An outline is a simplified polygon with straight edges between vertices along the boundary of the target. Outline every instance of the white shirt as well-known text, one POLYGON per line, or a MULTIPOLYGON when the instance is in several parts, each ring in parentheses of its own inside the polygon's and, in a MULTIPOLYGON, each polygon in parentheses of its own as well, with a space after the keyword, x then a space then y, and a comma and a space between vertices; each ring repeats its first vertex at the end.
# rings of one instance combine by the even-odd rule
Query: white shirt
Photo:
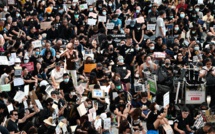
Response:
POLYGON ((162 33, 161 33, 159 28, 161 27, 163 32, 164 36, 166 36, 166 29, 165 24, 163 18, 161 18, 160 15, 157 19, 156 24, 156 37, 161 36, 163 36, 162 33))
POLYGON ((60 68, 60 71, 58 71, 55 69, 54 68, 51 72, 51 77, 53 77, 57 83, 59 83, 63 81, 63 79, 64 69, 62 68, 60 68))

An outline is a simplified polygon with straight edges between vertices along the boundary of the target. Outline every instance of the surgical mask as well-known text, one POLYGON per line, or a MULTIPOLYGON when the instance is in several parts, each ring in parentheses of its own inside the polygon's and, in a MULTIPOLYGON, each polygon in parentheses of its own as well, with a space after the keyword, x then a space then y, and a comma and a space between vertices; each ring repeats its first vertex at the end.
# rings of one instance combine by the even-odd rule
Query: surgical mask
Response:
POLYGON ((107 4, 111 7, 112 5, 112 3, 107 4))
POLYGON ((20 14, 16 14, 16 17, 20 17, 20 14))
POLYGON ((152 62, 152 60, 149 60, 148 63, 151 64, 152 62))
POLYGON ((135 51, 139 51, 139 47, 134 48, 137 50, 135 51))
POLYGON ((123 59, 118 61, 121 63, 124 63, 124 60, 123 59))
POLYGON ((78 18, 80 16, 78 15, 74 15, 75 18, 78 18))
POLYGON ((119 85, 115 87, 117 88, 115 89, 120 90, 121 89, 121 85, 119 85))
POLYGON ((99 6, 97 7, 101 9, 102 7, 103 6, 99 6))
POLYGON ((153 46, 149 48, 151 49, 149 50, 154 50, 154 46, 153 46))
POLYGON ((185 17, 185 14, 180 14, 180 17, 183 18, 185 17))
POLYGON ((63 13, 64 11, 64 9, 58 11, 59 13, 63 13))
POLYGON ((35 52, 35 55, 39 55, 41 53, 39 52, 35 52))
POLYGON ((7 8, 4 8, 4 11, 7 12, 7 8))
POLYGON ((201 9, 197 8, 195 10, 196 12, 200 12, 198 11, 201 9))
POLYGON ((75 2, 74 4, 71 5, 76 6, 75 2))
POLYGON ((69 82, 69 78, 67 78, 63 80, 65 81, 63 82, 68 83, 69 82))
POLYGON ((88 103, 88 108, 91 108, 92 106, 93 105, 89 105, 88 103))
POLYGON ((89 8, 89 11, 93 11, 93 8, 89 8))
POLYGON ((175 30, 178 31, 179 29, 179 27, 175 27, 175 30))
POLYGON ((56 55, 56 59, 57 57, 59 60, 60 56, 61 55, 56 55))
POLYGON ((192 11, 194 9, 190 8, 189 11, 192 11))
POLYGON ((194 50, 198 51, 199 49, 198 45, 197 47, 194 47, 194 50))
POLYGON ((140 13, 140 10, 136 10, 136 13, 140 13))
POLYGON ((168 16, 172 19, 174 17, 172 16, 168 16))
POLYGON ((24 63, 28 63, 29 62, 28 58, 27 60, 24 60, 24 63))
POLYGON ((192 34, 195 34, 196 32, 197 31, 192 31, 192 34))
POLYGON ((103 16, 104 15, 108 14, 106 12, 102 12, 103 16))
POLYGON ((156 104, 155 107, 156 110, 159 110, 160 106, 159 108, 159 105, 156 104))

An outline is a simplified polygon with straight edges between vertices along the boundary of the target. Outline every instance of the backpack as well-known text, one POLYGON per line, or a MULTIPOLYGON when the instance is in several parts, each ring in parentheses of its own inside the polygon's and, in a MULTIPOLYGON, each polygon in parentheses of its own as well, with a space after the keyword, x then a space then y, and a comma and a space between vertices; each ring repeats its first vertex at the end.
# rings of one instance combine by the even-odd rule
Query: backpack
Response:
POLYGON ((160 67, 160 69, 159 67, 156 73, 157 77, 157 82, 160 84, 164 83, 167 78, 168 78, 168 74, 166 70, 165 71, 164 67, 160 67))
POLYGON ((211 73, 213 70, 213 66, 209 71, 205 70, 207 71, 206 80, 206 85, 209 86, 215 86, 214 80, 215 82, 215 75, 214 77, 211 73))

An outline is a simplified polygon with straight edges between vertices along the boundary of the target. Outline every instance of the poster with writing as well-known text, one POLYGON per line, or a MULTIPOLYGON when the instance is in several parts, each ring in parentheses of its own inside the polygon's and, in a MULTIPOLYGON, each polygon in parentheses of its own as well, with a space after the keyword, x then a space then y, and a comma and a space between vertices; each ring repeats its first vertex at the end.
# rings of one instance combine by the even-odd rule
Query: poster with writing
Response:
POLYGON ((38 48, 42 47, 42 45, 41 40, 36 40, 32 42, 32 44, 34 48, 38 48))
POLYGON ((22 67, 26 67, 29 72, 33 71, 34 69, 34 63, 32 62, 28 62, 30 63, 21 64, 22 67))
POLYGON ((0 65, 9 65, 9 62, 6 56, 0 56, 0 65))
POLYGON ((78 112, 81 117, 87 113, 86 107, 85 107, 84 103, 81 103, 77 108, 78 112))
POLYGON ((156 24, 147 24, 147 30, 155 30, 155 28, 156 24))
POLYGON ((168 104, 169 106, 170 100, 169 92, 168 92, 164 94, 163 97, 163 105, 165 108, 168 104))
POLYGON ((92 12, 90 12, 88 16, 90 17, 97 18, 97 14, 92 12))
POLYGON ((8 5, 15 5, 15 0, 7 0, 8 5))
POLYGON ((106 26, 107 29, 112 30, 114 27, 114 23, 107 23, 106 26))
POLYGON ((20 91, 16 92, 16 93, 13 99, 18 102, 21 103, 25 96, 24 92, 20 91))
POLYGON ((89 18, 87 22, 88 25, 96 25, 97 19, 91 19, 89 18))
POLYGON ((106 16, 98 16, 98 21, 101 22, 106 22, 107 18, 106 16))
POLYGON ((105 96, 104 91, 99 89, 93 89, 92 92, 92 98, 104 98, 105 96))
POLYGON ((40 25, 40 29, 45 30, 51 28, 51 25, 52 21, 48 21, 50 22, 41 22, 40 25))
POLYGON ((111 118, 107 118, 103 120, 104 129, 106 130, 110 129, 111 125, 111 118))
POLYGON ((24 85, 24 81, 23 78, 14 78, 14 82, 13 80, 14 86, 19 86, 24 85))
POLYGON ((79 8, 80 6, 80 10, 84 10, 88 9, 88 7, 87 3, 83 4, 80 4, 79 8))
POLYGON ((5 91, 3 92, 7 92, 11 91, 11 84, 6 84, 4 85, 0 85, 0 91, 2 92, 5 91))

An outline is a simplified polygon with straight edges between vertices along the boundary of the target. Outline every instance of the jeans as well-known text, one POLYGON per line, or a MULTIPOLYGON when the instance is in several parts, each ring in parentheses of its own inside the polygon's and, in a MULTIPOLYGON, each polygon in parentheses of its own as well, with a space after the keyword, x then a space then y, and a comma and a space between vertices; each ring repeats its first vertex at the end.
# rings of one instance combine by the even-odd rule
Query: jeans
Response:
POLYGON ((66 74, 67 73, 71 75, 74 87, 78 86, 77 85, 77 75, 76 70, 66 70, 66 74))

